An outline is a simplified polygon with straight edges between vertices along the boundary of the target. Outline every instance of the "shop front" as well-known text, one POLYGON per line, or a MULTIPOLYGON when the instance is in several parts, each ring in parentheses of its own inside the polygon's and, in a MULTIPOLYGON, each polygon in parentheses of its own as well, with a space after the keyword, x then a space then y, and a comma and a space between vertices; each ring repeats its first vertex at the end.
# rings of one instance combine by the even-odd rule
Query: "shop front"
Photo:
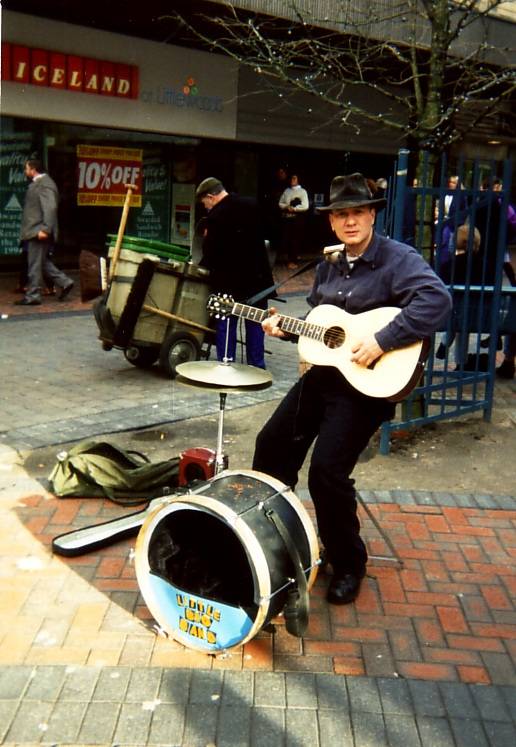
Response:
MULTIPOLYGON (((255 78, 226 57, 4 10, 2 18, 2 138, 0 154, 0 271, 15 268, 19 259, 18 235, 26 183, 23 171, 25 161, 31 154, 39 154, 60 189, 60 234, 56 252, 59 265, 76 266, 81 248, 106 255, 109 236, 117 232, 127 183, 135 183, 126 234, 192 247, 200 214, 194 198, 195 185, 206 176, 217 175, 229 189, 257 197, 265 206, 277 167, 286 164, 300 173, 314 205, 321 201, 333 174, 358 169, 374 177, 387 176, 398 144, 387 145, 369 133, 362 140, 350 143, 347 132, 314 126, 313 112, 301 102, 296 110, 278 107, 274 99, 258 90, 255 78)), ((312 209, 312 223, 318 229, 318 219, 312 209)))
POLYGON ((34 153, 40 156, 60 189, 60 232, 58 251, 65 262, 76 260, 81 248, 104 252, 108 234, 116 233, 128 183, 135 184, 127 230, 131 235, 191 246, 195 224, 195 185, 211 165, 233 182, 232 158, 226 146, 235 143, 237 72, 232 61, 209 54, 175 47, 10 12, 3 13, 2 61, 2 136, 0 170, 0 208, 2 215, 0 262, 5 267, 19 255, 18 234, 26 183, 23 171, 25 160, 34 153), (206 157, 206 142, 219 142, 220 158, 206 157))

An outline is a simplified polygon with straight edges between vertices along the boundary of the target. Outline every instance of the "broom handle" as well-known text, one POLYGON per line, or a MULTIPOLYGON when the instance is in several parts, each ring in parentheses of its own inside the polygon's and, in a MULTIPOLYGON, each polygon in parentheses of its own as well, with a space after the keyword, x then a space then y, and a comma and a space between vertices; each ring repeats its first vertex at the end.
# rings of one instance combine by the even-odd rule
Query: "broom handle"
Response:
POLYGON ((124 184, 127 190, 124 202, 122 214, 114 250, 109 270, 109 280, 111 281, 115 273, 116 266, 119 258, 124 233, 127 221, 131 200, 132 193, 136 189, 136 185, 132 184, 124 184))
POLYGON ((143 310, 163 317, 171 320, 180 322, 184 324, 206 332, 213 333, 214 329, 208 327, 201 324, 185 318, 181 316, 176 315, 146 304, 145 303, 142 307, 143 310))

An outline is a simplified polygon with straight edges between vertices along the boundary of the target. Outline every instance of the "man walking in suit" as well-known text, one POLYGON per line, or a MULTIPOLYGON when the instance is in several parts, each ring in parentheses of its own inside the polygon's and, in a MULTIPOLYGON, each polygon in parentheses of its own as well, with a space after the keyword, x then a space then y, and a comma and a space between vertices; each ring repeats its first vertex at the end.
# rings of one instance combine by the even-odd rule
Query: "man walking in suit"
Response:
POLYGON ((43 272, 60 291, 58 298, 62 302, 72 289, 74 284, 72 280, 55 266, 48 256, 57 238, 58 228, 57 216, 59 196, 57 186, 48 174, 44 173, 41 161, 37 159, 28 159, 25 164, 25 175, 31 180, 25 198, 21 224, 20 239, 27 252, 28 270, 28 282, 25 296, 14 304, 19 305, 41 305, 41 289, 43 285, 43 272))

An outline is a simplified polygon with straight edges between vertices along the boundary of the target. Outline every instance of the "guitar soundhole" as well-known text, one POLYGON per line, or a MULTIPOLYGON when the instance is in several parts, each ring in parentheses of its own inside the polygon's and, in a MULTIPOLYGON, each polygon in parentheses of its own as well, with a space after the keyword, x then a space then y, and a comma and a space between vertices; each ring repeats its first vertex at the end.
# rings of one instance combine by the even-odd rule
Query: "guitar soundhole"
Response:
POLYGON ((339 327, 330 327, 325 331, 323 341, 326 346, 333 349, 342 346, 345 340, 345 333, 343 329, 339 327))

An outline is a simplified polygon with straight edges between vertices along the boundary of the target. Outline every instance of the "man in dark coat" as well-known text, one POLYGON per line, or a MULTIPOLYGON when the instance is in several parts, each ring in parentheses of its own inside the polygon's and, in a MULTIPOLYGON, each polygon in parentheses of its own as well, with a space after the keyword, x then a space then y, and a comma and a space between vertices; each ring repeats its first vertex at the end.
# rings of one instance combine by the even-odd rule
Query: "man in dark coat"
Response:
MULTIPOLYGON (((196 195, 208 212, 204 226, 203 255, 200 264, 210 270, 210 284, 213 292, 230 294, 236 302, 250 303, 255 295, 274 285, 260 222, 256 200, 227 192, 220 180, 210 177, 201 182, 196 191, 196 195)), ((218 360, 235 360, 237 336, 237 319, 234 317, 226 320, 217 320, 216 343, 218 360)), ((260 324, 246 319, 246 353, 247 363, 265 369, 264 350, 264 333, 260 324)), ((267 298, 250 304, 263 309, 267 308, 267 298)))
POLYGON ((54 286, 60 287, 59 300, 63 301, 71 290, 74 284, 72 280, 55 266, 48 256, 51 251, 57 238, 58 228, 57 216, 59 199, 57 186, 48 174, 44 173, 40 159, 29 159, 25 164, 25 176, 31 180, 25 198, 20 233, 20 240, 27 253, 28 273, 28 282, 25 297, 14 303, 18 305, 41 305, 41 289, 43 285, 43 273, 54 286))
MULTIPOLYGON (((320 363, 312 366, 293 386, 257 436, 252 468, 272 476, 294 488, 302 465, 313 444, 308 475, 308 486, 315 508, 320 538, 333 569, 333 577, 328 587, 327 598, 331 604, 347 604, 355 599, 366 571, 367 549, 361 537, 354 480, 351 476, 360 454, 381 423, 393 417, 395 404, 384 397, 358 391, 340 370, 321 355, 320 363)), ((433 334, 445 322, 451 307, 451 298, 443 283, 416 250, 409 246, 376 233, 374 227, 376 211, 385 207, 385 199, 374 197, 362 173, 334 177, 331 184, 329 205, 317 209, 329 215, 330 226, 341 243, 330 247, 328 259, 317 266, 312 292, 307 300, 312 308, 328 304, 352 315, 393 306, 401 309, 395 317, 378 323, 375 332, 358 327, 350 333, 351 345, 347 352, 342 347, 342 356, 365 372, 385 353, 400 349, 433 334)), ((274 337, 292 339, 295 335, 281 329, 281 316, 271 309, 263 324, 265 332, 274 337)))

